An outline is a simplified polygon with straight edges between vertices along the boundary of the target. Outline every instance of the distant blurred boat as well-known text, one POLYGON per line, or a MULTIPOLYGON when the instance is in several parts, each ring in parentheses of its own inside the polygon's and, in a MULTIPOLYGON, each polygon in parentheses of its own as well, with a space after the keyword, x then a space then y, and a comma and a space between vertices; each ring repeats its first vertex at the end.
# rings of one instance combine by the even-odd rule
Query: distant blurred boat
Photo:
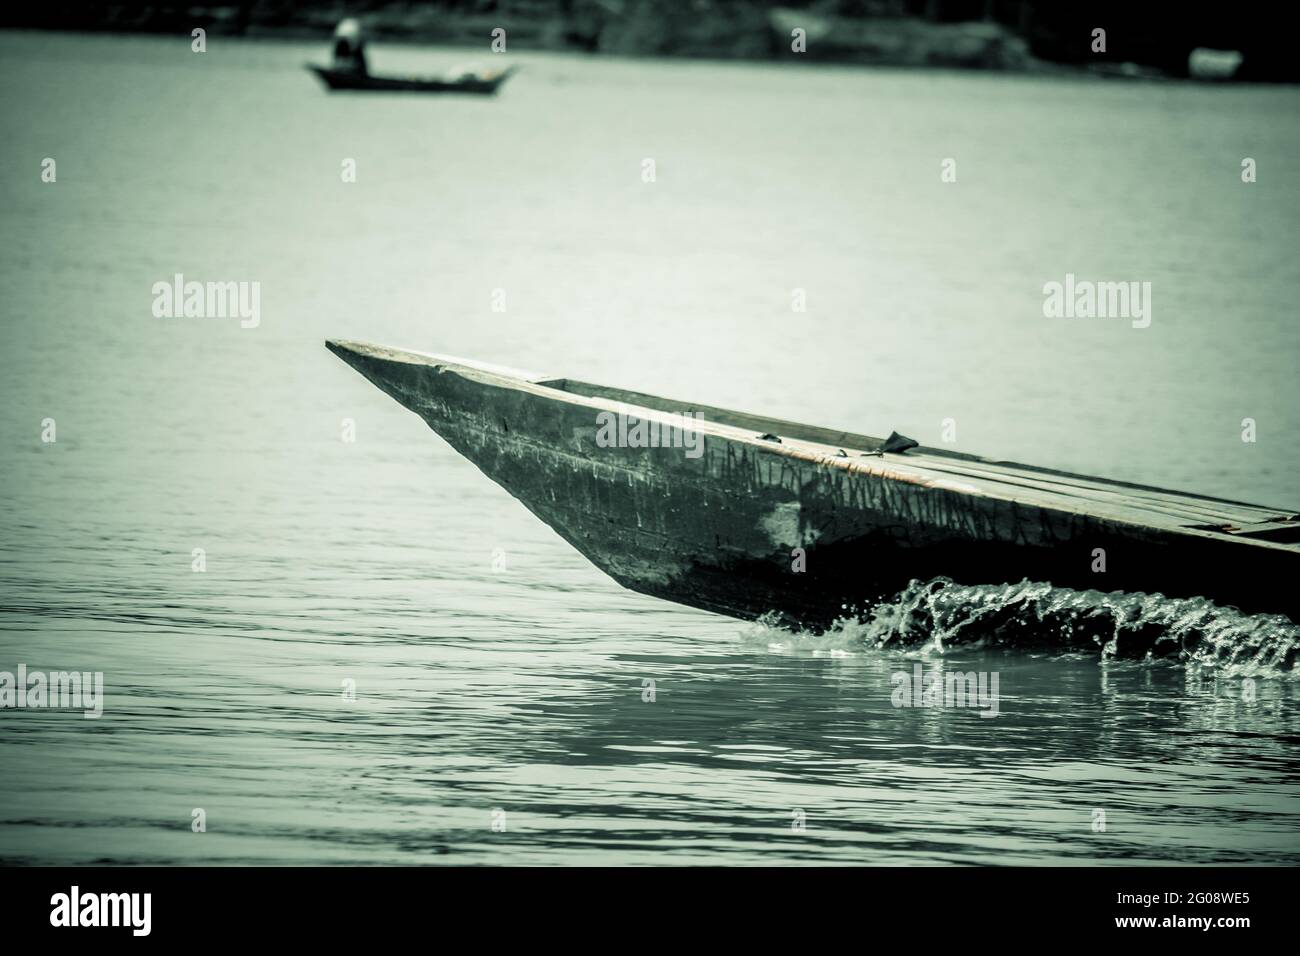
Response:
POLYGON ((514 71, 514 67, 492 72, 464 74, 444 77, 415 77, 381 76, 349 70, 329 68, 307 63, 307 68, 316 74, 331 91, 413 92, 418 93, 463 93, 494 94, 504 82, 514 71))

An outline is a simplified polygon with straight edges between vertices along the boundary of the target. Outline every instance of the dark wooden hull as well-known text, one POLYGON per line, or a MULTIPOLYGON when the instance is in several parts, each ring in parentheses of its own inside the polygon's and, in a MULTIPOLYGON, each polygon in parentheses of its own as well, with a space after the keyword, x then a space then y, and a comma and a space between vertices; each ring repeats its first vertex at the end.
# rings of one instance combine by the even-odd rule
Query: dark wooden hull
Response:
POLYGON ((494 94, 509 76, 513 73, 513 69, 507 69, 490 76, 453 79, 384 76, 332 69, 307 63, 307 68, 317 75, 331 91, 494 94))
POLYGON ((1282 613, 1300 621, 1300 602, 1289 583, 1300 569, 1300 523, 1294 509, 1275 509, 1050 471, 923 448, 880 454, 881 440, 566 380, 547 379, 447 358, 332 340, 330 349, 409 409, 604 571, 629 589, 744 619, 775 612, 789 622, 818 630, 915 580, 943 575, 970 584, 1039 580, 1070 588, 1202 596, 1247 610, 1282 613), (679 409, 702 414, 703 453, 694 459, 679 448, 598 447, 596 414, 620 410, 649 419, 679 409), (1097 548, 1105 550, 1106 572, 1093 572, 1097 548), (797 549, 802 549, 806 566, 797 572, 797 549))

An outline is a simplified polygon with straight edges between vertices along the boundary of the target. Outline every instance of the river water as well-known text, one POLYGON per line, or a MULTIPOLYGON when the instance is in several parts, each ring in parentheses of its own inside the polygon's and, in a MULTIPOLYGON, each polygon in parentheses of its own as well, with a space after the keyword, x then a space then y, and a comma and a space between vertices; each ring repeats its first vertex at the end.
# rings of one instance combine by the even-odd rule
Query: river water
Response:
MULTIPOLYGON (((52 863, 1300 863, 1296 625, 1197 603, 1073 594, 1032 585, 915 591, 818 639, 675 606, 621 590, 401 408, 324 350, 327 335, 426 349, 881 435, 892 431, 982 454, 1285 507, 1300 501, 1295 247, 1300 206, 1300 90, 779 65, 623 61, 511 52, 522 68, 497 98, 328 96, 300 66, 324 46, 211 38, 203 55, 179 39, 0 33, 5 131, 0 186, 3 340, 0 363, 0 669, 103 671, 104 716, 28 708, 0 710, 0 861, 52 863), (1079 278, 1152 282, 1151 321, 1044 318, 1043 283, 1079 278), (260 283, 260 321, 154 317, 152 286, 185 278, 260 283), (894 706, 895 676, 916 666, 998 675, 998 711, 894 706), (1116 635, 1107 652, 1063 639, 1083 620, 1116 635), (1136 631, 1174 650, 1155 662, 1122 653, 1136 631), (1245 157, 1257 161, 1257 183, 1240 180, 1245 157)), ((377 47, 372 70, 435 71, 466 59, 464 51, 377 47)))

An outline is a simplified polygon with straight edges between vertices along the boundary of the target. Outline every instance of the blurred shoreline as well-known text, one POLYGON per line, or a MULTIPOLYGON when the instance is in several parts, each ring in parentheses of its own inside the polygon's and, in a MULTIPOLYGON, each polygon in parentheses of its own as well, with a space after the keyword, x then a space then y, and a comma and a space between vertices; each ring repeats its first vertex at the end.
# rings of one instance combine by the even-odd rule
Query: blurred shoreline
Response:
POLYGON ((599 55, 765 61, 797 59, 802 62, 1023 72, 1075 72, 1126 78, 1196 78, 1293 82, 1300 79, 1288 54, 1279 59, 1266 23, 1249 33, 1224 34, 1217 22, 1189 18, 1177 24, 1105 2, 1085 6, 1029 0, 821 0, 780 6, 758 0, 533 0, 428 3, 279 3, 257 1, 223 5, 152 5, 143 7, 90 3, 71 9, 9 9, 0 15, 0 28, 187 35, 199 27, 211 35, 327 41, 339 19, 357 15, 376 42, 422 44, 490 50, 495 31, 506 30, 506 51, 586 52, 599 55), (1213 51, 1233 51, 1247 49, 1226 72, 1218 67, 1213 51), (1110 24, 1103 50, 1097 51, 1093 23, 1110 24))

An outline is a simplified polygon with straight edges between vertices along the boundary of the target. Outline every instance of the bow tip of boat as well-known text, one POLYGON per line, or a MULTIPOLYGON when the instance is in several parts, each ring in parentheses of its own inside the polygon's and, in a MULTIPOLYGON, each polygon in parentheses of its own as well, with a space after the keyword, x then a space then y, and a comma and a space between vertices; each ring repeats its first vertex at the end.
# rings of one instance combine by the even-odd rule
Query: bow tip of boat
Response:
POLYGON ((330 338, 325 340, 325 346, 346 364, 381 390, 402 401, 409 370, 412 363, 412 354, 356 341, 330 338))
POLYGON ((333 353, 345 359, 348 355, 355 354, 359 354, 361 344, 350 340, 331 338, 325 339, 325 346, 333 353))
POLYGON ((330 338, 325 340, 326 348, 352 367, 360 371, 364 371, 363 366, 374 365, 374 360, 378 357, 376 348, 365 343, 351 340, 330 338))

